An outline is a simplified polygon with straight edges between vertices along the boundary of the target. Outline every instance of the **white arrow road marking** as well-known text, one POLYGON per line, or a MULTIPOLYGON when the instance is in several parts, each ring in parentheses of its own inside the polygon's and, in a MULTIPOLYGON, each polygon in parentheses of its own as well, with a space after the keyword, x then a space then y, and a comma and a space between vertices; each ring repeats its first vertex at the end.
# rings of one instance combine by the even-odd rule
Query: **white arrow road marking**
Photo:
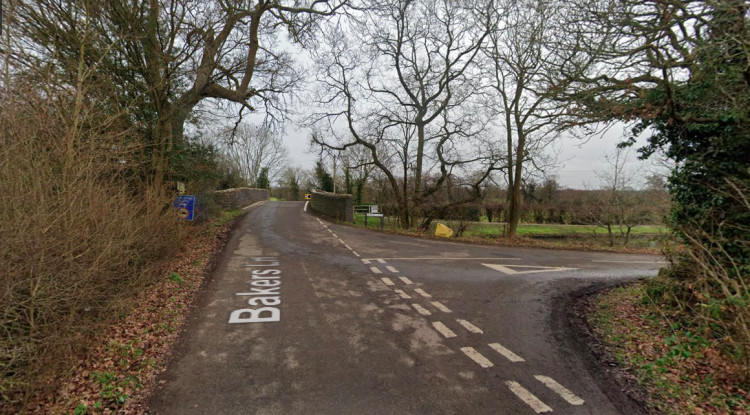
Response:
POLYGON ((480 367, 485 368, 494 367, 493 363, 474 349, 475 348, 469 347, 462 347, 461 350, 463 352, 470 358, 480 366, 480 367))
POLYGON ((522 386, 517 382, 513 381, 506 381, 505 383, 514 394, 524 402, 531 407, 531 409, 538 413, 552 412, 552 408, 545 404, 530 392, 522 386))
POLYGON ((524 362, 525 360, 508 349, 498 343, 492 343, 488 345, 511 362, 524 362))
POLYGON ((431 302, 431 304, 441 311, 447 313, 452 313, 452 311, 447 307, 441 303, 437 301, 435 301, 431 302))
POLYGON ((539 381, 562 397, 565 400, 572 405, 581 405, 585 403, 585 401, 557 382, 553 379, 549 377, 540 375, 533 376, 539 381))
POLYGON ((456 337, 456 334, 449 328, 444 324, 441 322, 437 321, 432 323, 433 327, 439 332, 446 338, 449 338, 456 337))
POLYGON ((399 277, 399 278, 404 284, 409 285, 413 284, 413 283, 409 278, 402 276, 399 277))
POLYGON ((473 333, 480 334, 484 333, 483 332, 482 330, 468 321, 466 320, 460 319, 455 320, 462 326, 469 331, 473 333))
POLYGON ((389 278, 383 277, 385 278, 381 278, 381 280, 388 286, 392 286, 396 284, 389 278))
POLYGON ((548 272, 556 272, 563 271, 576 270, 577 268, 554 267, 536 266, 515 265, 511 265, 491 264, 483 263, 482 265, 495 270, 509 275, 526 274, 548 272), (522 271, 517 271, 508 267, 521 268, 530 268, 530 270, 522 271))
POLYGON ((415 303, 412 305, 419 314, 427 316, 431 315, 431 312, 420 305, 415 303))

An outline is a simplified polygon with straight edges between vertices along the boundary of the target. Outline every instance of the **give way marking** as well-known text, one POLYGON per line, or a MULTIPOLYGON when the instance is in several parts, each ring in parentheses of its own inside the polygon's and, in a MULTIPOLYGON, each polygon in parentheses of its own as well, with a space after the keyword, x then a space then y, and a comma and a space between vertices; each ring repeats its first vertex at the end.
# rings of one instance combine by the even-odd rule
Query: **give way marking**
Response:
POLYGON ((526 274, 537 273, 566 271, 575 270, 578 268, 554 267, 539 266, 517 265, 511 265, 491 264, 483 263, 482 265, 508 275, 526 274), (522 270, 517 270, 513 268, 519 268, 522 270))

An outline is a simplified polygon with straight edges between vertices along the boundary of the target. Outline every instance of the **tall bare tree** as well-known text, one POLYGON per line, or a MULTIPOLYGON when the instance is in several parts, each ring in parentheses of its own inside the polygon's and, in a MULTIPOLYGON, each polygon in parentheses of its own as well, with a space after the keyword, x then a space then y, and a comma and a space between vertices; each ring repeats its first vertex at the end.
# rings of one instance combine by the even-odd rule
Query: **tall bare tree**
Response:
POLYGON ((351 24, 340 24, 327 31, 325 48, 313 55, 320 70, 318 102, 326 107, 326 111, 313 115, 309 121, 327 132, 328 140, 319 134, 313 138, 319 145, 339 149, 361 146, 367 149, 372 162, 386 176, 398 206, 400 224, 405 227, 415 226, 415 217, 423 215, 422 227, 428 226, 438 209, 422 210, 427 200, 443 186, 450 175, 476 168, 482 171, 473 181, 461 184, 472 189, 471 198, 480 197, 480 185, 499 164, 498 156, 485 139, 487 118, 478 104, 476 86, 472 82, 478 75, 475 59, 493 27, 489 21, 487 2, 459 3, 444 1, 390 0, 383 2, 371 2, 351 24), (435 180, 425 180, 430 174, 435 180))
POLYGON ((120 0, 89 0, 78 2, 61 2, 54 0, 17 2, 15 30, 23 36, 22 47, 14 51, 17 62, 25 65, 27 73, 54 72, 72 87, 80 68, 104 78, 113 87, 100 98, 114 106, 131 108, 134 123, 142 128, 149 141, 154 183, 160 183, 165 175, 172 150, 182 140, 184 127, 197 105, 207 98, 235 103, 239 108, 239 119, 246 111, 255 111, 258 105, 264 105, 267 111, 283 109, 284 98, 300 79, 291 64, 291 57, 280 48, 277 37, 281 28, 286 28, 294 40, 302 38, 315 26, 315 17, 331 15, 344 6, 348 0, 255 0, 251 1, 199 0, 120 0))
POLYGON ((497 21, 498 29, 490 32, 489 40, 483 48, 483 62, 489 75, 488 84, 494 90, 496 98, 495 109, 503 128, 508 169, 506 176, 508 186, 506 210, 507 230, 509 236, 514 236, 520 219, 523 201, 522 192, 522 182, 529 169, 544 170, 548 149, 559 136, 559 127, 570 124, 567 105, 556 98, 561 86, 557 75, 560 66, 566 67, 572 51, 556 48, 560 22, 559 16, 564 10, 558 1, 519 0, 505 3, 495 3, 492 13, 497 21))

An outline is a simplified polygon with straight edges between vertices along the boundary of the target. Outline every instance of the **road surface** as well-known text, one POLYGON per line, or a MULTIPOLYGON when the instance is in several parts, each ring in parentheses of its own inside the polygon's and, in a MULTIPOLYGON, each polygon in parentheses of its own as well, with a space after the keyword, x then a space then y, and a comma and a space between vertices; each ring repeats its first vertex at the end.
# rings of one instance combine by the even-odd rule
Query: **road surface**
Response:
POLYGON ((148 407, 152 414, 530 414, 551 412, 561 414, 634 414, 639 408, 590 370, 592 363, 560 322, 556 298, 597 283, 653 275, 662 264, 656 256, 495 247, 427 240, 370 231, 321 220, 303 210, 302 202, 268 202, 252 208, 233 235, 180 340, 175 355, 148 407))

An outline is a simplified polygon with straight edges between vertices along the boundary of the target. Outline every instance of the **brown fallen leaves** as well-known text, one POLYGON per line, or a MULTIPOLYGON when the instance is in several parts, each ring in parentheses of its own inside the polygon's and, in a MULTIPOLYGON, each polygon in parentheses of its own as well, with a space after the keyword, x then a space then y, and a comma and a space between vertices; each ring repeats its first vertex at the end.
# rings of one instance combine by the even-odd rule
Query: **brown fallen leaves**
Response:
POLYGON ((144 288, 136 300, 131 312, 106 329, 91 350, 80 358, 56 394, 42 397, 28 407, 30 413, 47 414, 51 413, 92 414, 142 414, 145 410, 145 401, 156 385, 157 375, 164 371, 173 345, 185 321, 190 307, 205 279, 213 267, 215 257, 221 252, 237 219, 223 224, 212 222, 192 225, 193 231, 186 241, 181 241, 183 247, 178 253, 163 264, 163 275, 157 283, 144 288))
POLYGON ((745 415, 750 414, 750 386, 743 379, 740 367, 723 352, 721 339, 710 339, 697 329, 679 321, 677 317, 648 300, 643 282, 608 291, 593 298, 588 305, 587 314, 594 331, 612 357, 626 373, 623 377, 633 380, 640 391, 636 395, 645 396, 645 405, 655 413, 676 414, 726 414, 745 415))

